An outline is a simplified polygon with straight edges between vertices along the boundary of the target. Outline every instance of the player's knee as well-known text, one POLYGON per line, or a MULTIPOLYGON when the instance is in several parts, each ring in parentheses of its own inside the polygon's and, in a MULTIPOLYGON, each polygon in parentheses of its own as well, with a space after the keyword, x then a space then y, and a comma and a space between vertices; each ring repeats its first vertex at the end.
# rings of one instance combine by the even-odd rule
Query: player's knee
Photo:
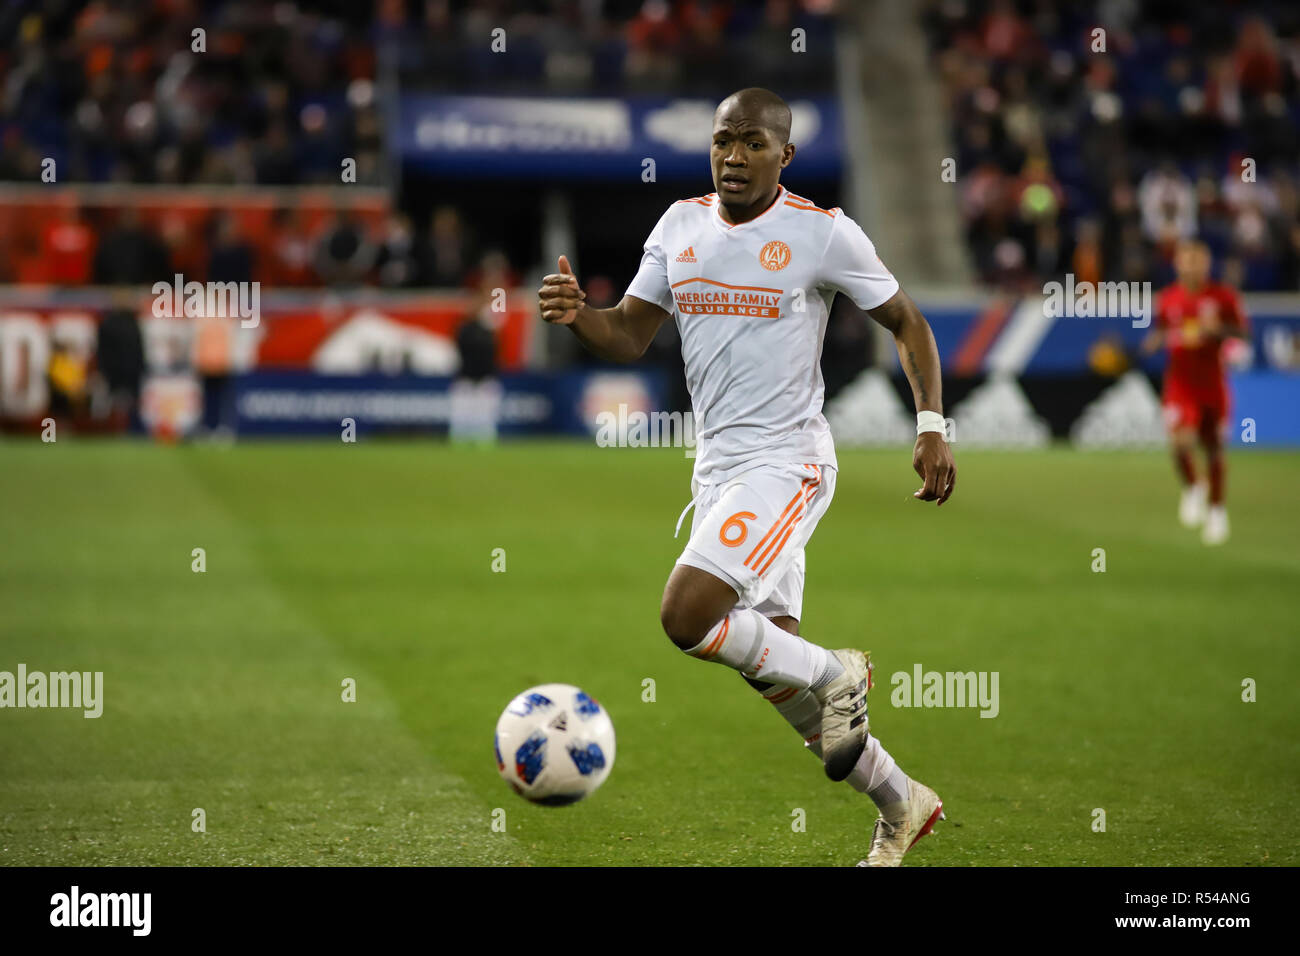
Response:
POLYGON ((697 610, 689 603, 666 593, 661 606, 660 619, 664 632, 679 649, 687 650, 699 644, 705 637, 713 622, 704 622, 697 610))

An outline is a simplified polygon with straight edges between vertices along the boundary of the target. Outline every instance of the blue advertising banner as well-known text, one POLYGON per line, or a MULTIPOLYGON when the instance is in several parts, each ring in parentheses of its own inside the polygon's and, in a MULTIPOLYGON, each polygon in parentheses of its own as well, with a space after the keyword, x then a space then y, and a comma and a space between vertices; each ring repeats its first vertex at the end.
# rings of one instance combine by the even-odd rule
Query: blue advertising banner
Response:
MULTIPOLYGON (((655 179, 699 177, 707 171, 715 101, 706 99, 509 97, 408 94, 402 98, 390 136, 404 162, 445 175, 583 180, 640 178, 653 159, 655 179)), ((837 177, 840 173, 841 137, 838 108, 833 98, 825 97, 792 101, 792 140, 798 148, 795 162, 801 177, 837 177)))
MULTIPOLYGON (((240 436, 341 435, 345 419, 351 419, 357 433, 447 433, 452 416, 454 378, 406 374, 328 375, 307 371, 258 371, 237 377, 235 388, 236 430, 240 436)), ((647 413, 661 408, 665 391, 661 375, 653 371, 617 371, 511 374, 500 377, 499 403, 494 401, 496 424, 502 435, 545 434, 596 434, 601 420, 625 421, 630 413, 647 413)))

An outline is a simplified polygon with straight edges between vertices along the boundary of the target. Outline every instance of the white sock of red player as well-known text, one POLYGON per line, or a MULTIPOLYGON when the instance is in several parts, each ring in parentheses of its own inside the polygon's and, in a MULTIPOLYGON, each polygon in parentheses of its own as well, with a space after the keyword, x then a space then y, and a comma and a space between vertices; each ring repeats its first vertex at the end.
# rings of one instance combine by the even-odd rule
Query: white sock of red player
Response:
POLYGON ((819 689, 843 672, 843 667, 831 652, 780 628, 755 609, 737 609, 732 611, 708 632, 701 642, 685 652, 700 659, 718 662, 738 670, 743 676, 789 687, 819 689))

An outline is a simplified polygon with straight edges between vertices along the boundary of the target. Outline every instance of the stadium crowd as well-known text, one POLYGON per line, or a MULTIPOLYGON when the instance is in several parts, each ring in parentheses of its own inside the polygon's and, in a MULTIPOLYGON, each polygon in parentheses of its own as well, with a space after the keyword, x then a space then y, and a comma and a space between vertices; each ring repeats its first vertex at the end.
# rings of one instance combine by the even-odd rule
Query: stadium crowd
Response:
POLYGON ((1288 2, 1184 4, 1165 0, 1102 0, 1098 3, 1033 0, 933 0, 924 15, 936 70, 946 93, 957 151, 962 210, 971 256, 983 281, 1012 289, 1027 288, 1070 271, 1080 280, 1170 280, 1172 245, 1178 238, 1198 236, 1210 243, 1229 283, 1251 290, 1300 289, 1300 139, 1300 7, 1288 2))
MULTIPOLYGON (((595 89, 620 93, 713 91, 730 83, 731 57, 739 51, 773 82, 792 90, 829 87, 832 66, 826 58, 788 56, 790 30, 797 25, 825 40, 832 29, 832 0, 764 0, 758 3, 645 0, 501 2, 497 0, 386 0, 365 4, 287 0, 272 5, 244 0, 213 5, 177 0, 49 0, 38 7, 9 6, 0 13, 0 72, 6 77, 0 112, 0 181, 42 183, 43 164, 52 158, 58 183, 267 186, 338 184, 342 160, 355 158, 357 184, 385 185, 381 73, 402 89, 571 92, 595 89), (495 26, 505 29, 510 57, 497 56, 489 45, 495 26)), ((478 236, 455 205, 437 204, 417 212, 398 195, 399 207, 376 222, 339 214, 323 223, 287 205, 253 236, 238 218, 214 211, 202 225, 122 208, 70 204, 25 226, 30 235, 9 237, 0 281, 75 284, 141 283, 177 272, 215 281, 261 280, 277 287, 365 284, 387 287, 478 288, 483 272, 516 276, 493 237, 478 236)))
POLYGON ((1 13, 0 74, 6 76, 0 126, 0 179, 39 182, 43 158, 56 159, 59 182, 281 184, 338 182, 341 157, 356 158, 359 182, 378 181, 382 131, 374 81, 376 52, 368 34, 366 5, 335 4, 329 16, 310 11, 307 4, 236 2, 206 8, 194 2, 137 2, 48 0, 38 6, 12 4, 1 13))
MULTIPOLYGON (((49 0, 38 7, 11 5, 0 12, 0 180, 40 183, 44 160, 56 160, 59 182, 154 183, 168 186, 337 184, 342 159, 355 158, 357 183, 385 185, 384 87, 443 90, 710 94, 733 85, 735 63, 786 93, 833 88, 829 58, 789 56, 790 30, 800 25, 814 43, 832 31, 834 0, 761 0, 757 3, 647 0, 448 0, 199 4, 189 0, 49 0), (496 26, 505 30, 510 57, 496 56, 489 42, 496 26)), ((1248 290, 1300 289, 1300 8, 1283 0, 1186 5, 1169 0, 931 0, 923 9, 935 70, 949 103, 965 234, 980 281, 1010 290, 1028 289, 1069 271, 1081 280, 1170 280, 1173 240, 1195 234, 1209 241, 1227 281, 1248 290)), ((284 286, 364 283, 393 288, 474 286, 479 271, 509 269, 492 237, 477 237, 455 203, 416 208, 398 196, 399 209, 364 223, 340 213, 325 223, 279 209, 265 235, 245 236, 238 220, 214 213, 200 231, 101 210, 67 209, 43 226, 32 276, 0 264, 0 281, 119 282, 179 269, 216 278, 254 278, 284 286)))
POLYGON ((341 159, 357 159, 357 183, 382 183, 381 73, 389 66, 402 89, 554 92, 709 92, 733 85, 734 57, 743 56, 751 71, 790 91, 829 85, 832 65, 825 57, 791 57, 790 30, 799 25, 814 39, 829 37, 831 0, 766 0, 762 3, 644 0, 502 2, 498 0, 357 3, 288 0, 271 4, 241 0, 208 7, 188 1, 50 0, 36 8, 10 4, 0 15, 0 75, 6 76, 0 112, 0 180, 39 181, 44 158, 57 160, 60 182, 272 185, 338 183, 341 159), (500 27, 509 57, 494 50, 494 30, 500 27))

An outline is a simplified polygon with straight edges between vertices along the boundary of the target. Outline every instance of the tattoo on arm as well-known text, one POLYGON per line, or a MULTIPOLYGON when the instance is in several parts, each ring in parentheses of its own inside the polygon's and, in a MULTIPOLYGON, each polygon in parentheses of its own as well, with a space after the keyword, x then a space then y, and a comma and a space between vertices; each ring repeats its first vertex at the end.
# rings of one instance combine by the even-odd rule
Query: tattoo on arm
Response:
POLYGON ((914 352, 909 349, 907 355, 911 375, 915 382, 921 404, 928 403, 928 397, 924 374, 917 364, 914 352))
POLYGON ((936 346, 928 324, 919 309, 903 291, 899 291, 881 306, 868 311, 874 320, 893 334, 900 362, 910 382, 918 409, 932 407, 937 411, 941 402, 941 377, 936 346))

